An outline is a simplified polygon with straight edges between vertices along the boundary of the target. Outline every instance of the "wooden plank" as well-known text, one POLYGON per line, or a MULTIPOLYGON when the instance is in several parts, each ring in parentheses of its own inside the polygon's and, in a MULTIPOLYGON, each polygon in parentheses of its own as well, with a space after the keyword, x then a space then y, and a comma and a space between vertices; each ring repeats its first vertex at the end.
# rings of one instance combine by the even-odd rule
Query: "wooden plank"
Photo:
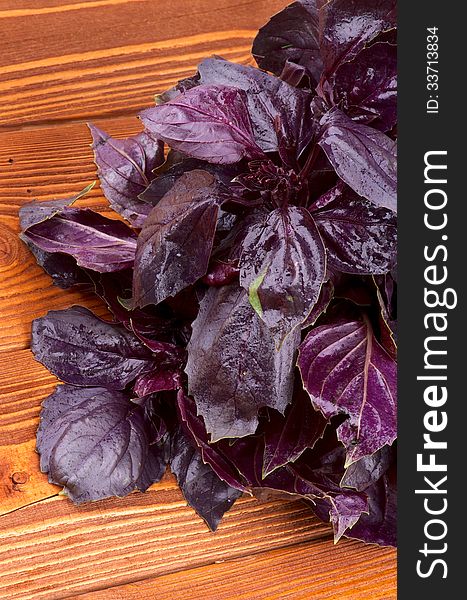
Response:
POLYGON ((284 0, 216 0, 214 9, 210 0, 96 0, 89 2, 66 0, 62 2, 23 1, 19 9, 16 0, 8 0, 1 3, 0 16, 2 35, 0 41, 0 126, 24 125, 68 119, 80 119, 102 115, 131 114, 152 103, 154 94, 162 91, 180 79, 194 72, 199 61, 214 54, 243 63, 250 62, 251 42, 258 28, 275 12, 288 3, 284 0))
POLYGON ((75 600, 154 600, 205 600, 211 598, 217 600, 323 600, 328 599, 337 600, 396 600, 396 575, 393 568, 397 553, 392 549, 382 549, 377 551, 375 547, 345 540, 334 546, 330 540, 318 540, 312 542, 262 553, 256 555, 179 572, 77 596, 75 600))
POLYGON ((52 600, 113 585, 121 585, 137 580, 275 548, 294 543, 319 539, 329 536, 329 528, 312 517, 308 508, 298 501, 288 502, 279 501, 262 504, 252 498, 244 498, 238 501, 227 515, 216 533, 209 532, 203 522, 186 504, 172 478, 159 484, 150 492, 133 494, 123 499, 110 499, 76 507, 63 497, 55 497, 0 517, 0 599, 11 600, 52 600))

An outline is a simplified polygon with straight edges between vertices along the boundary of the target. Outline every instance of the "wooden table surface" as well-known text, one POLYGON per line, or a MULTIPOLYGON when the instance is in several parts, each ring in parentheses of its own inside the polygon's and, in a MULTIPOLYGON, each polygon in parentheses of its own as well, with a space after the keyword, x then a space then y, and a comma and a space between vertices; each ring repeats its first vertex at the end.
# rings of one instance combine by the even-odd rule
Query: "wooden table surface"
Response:
MULTIPOLYGON (((299 501, 261 503, 249 498, 239 500, 214 535, 186 504, 171 475, 145 493, 135 493, 124 499, 110 499, 76 508, 40 472, 34 446, 40 403, 52 391, 57 380, 32 358, 29 348, 31 320, 47 311, 80 303, 104 314, 104 308, 96 299, 76 291, 63 291, 53 286, 17 237, 19 205, 32 199, 67 198, 96 178, 86 121, 92 120, 115 136, 126 136, 139 130, 136 112, 152 103, 154 95, 193 71, 203 57, 215 54, 246 64, 252 62, 249 52, 255 30, 287 2, 277 0, 0 0, 0 487, 0 598, 9 600, 79 598, 90 600, 146 599, 203 600, 308 599, 388 600, 396 597, 395 551, 344 539, 334 547, 330 527, 317 521, 299 501)), ((84 203, 106 212, 106 203, 97 185, 84 203)))

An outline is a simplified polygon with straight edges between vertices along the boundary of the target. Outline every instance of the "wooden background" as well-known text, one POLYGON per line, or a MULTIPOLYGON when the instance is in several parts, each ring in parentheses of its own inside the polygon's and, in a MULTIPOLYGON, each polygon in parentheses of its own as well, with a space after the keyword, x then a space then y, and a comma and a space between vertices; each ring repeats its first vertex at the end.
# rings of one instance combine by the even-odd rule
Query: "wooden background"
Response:
MULTIPOLYGON (((241 63, 251 63, 249 49, 256 29, 287 2, 275 0, 0 0, 0 486, 0 598, 9 600, 79 598, 90 600, 147 599, 201 600, 238 599, 320 599, 388 600, 396 598, 395 551, 344 540, 334 547, 330 527, 317 521, 300 502, 272 502, 265 504, 252 499, 240 499, 215 534, 209 533, 201 520, 189 509, 170 475, 145 494, 135 493, 125 499, 111 499, 76 508, 40 473, 34 448, 40 403, 54 388, 55 378, 33 359, 28 349, 31 320, 53 308, 63 308, 78 302, 104 314, 100 302, 79 292, 55 289, 17 238, 19 205, 34 198, 49 199, 70 196, 96 178, 86 120, 92 120, 116 137, 138 132, 137 110, 152 104, 153 96, 195 70, 196 63, 213 53, 241 63)), ((105 201, 97 186, 84 202, 105 212, 105 201)))

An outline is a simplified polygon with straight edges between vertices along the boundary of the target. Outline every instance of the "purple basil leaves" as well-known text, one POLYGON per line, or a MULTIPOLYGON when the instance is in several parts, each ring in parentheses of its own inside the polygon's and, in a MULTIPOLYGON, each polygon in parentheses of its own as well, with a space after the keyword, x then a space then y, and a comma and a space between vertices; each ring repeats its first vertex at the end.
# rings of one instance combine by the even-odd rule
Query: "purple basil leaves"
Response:
POLYGON ((40 203, 33 202, 22 207, 20 215, 22 228, 21 239, 49 256, 53 254, 64 254, 74 258, 79 266, 99 272, 107 272, 123 270, 133 265, 136 249, 136 234, 123 222, 105 217, 89 209, 74 208, 68 205, 75 201, 76 197, 69 201, 56 201, 40 203))
POLYGON ((219 187, 214 176, 206 171, 194 170, 182 175, 151 211, 139 236, 135 262, 135 272, 133 288, 135 306, 145 306, 149 304, 157 304, 192 284, 206 273, 213 244, 220 201, 219 187))
POLYGON ((305 388, 309 393, 314 405, 328 419, 341 413, 347 416, 343 423, 337 428, 338 436, 347 450, 346 464, 349 465, 363 457, 372 454, 387 444, 392 444, 397 436, 396 378, 397 370, 395 361, 384 349, 376 339, 369 318, 365 315, 361 321, 346 321, 338 320, 317 327, 310 331, 301 346, 298 362, 305 388))
POLYGON ((147 187, 154 176, 153 171, 162 164, 164 159, 163 152, 163 144, 145 131, 135 136, 124 140, 115 139, 93 125, 89 124, 93 140, 93 148, 102 189, 112 208, 130 223, 136 227, 141 227, 153 206, 137 198, 147 187))
POLYGON ((326 254, 322 239, 315 223, 309 212, 303 208, 291 206, 281 209, 276 209, 256 224, 250 227, 243 244, 243 250, 240 260, 240 283, 248 292, 250 303, 269 328, 280 344, 285 337, 305 320, 318 298, 326 271, 326 254))
POLYGON ((212 441, 230 437, 242 437, 254 433, 258 424, 258 410, 266 405, 283 413, 292 399, 293 371, 299 339, 297 331, 287 337, 278 350, 268 328, 254 311, 244 290, 234 284, 217 288, 210 288, 201 302, 199 314, 193 325, 192 337, 188 346, 188 359, 186 370, 188 377, 188 390, 195 400, 199 414, 203 417, 212 441))
POLYGON ((210 85, 195 87, 166 103, 144 111, 140 115, 142 121, 148 130, 171 147, 192 157, 219 164, 234 164, 243 158, 253 158, 262 156, 262 152, 255 142, 250 118, 246 105, 246 95, 243 91, 223 86, 210 85))
POLYGON ((44 317, 36 319, 33 323, 31 348, 35 357, 57 376, 68 384, 79 385, 101 386, 116 390, 122 390, 139 375, 151 368, 153 360, 152 352, 132 334, 122 327, 102 320, 83 307, 76 306, 62 311, 51 311, 44 317))
POLYGON ((319 81, 323 67, 320 50, 318 21, 319 17, 316 3, 312 0, 299 0, 291 4, 279 13, 273 16, 267 24, 260 29, 253 43, 252 52, 260 68, 273 72, 276 76, 281 76, 288 63, 302 66, 306 71, 312 82, 315 86, 319 81))
POLYGON ((385 207, 395 212, 397 208, 397 166, 396 143, 383 133, 368 126, 362 125, 352 120, 339 110, 333 109, 322 117, 320 124, 323 128, 319 142, 340 178, 359 195, 364 197, 377 206, 385 207))
POLYGON ((150 444, 151 431, 143 416, 143 410, 129 399, 123 392, 113 391, 100 387, 76 387, 69 385, 61 385, 44 402, 37 439, 37 448, 41 456, 41 470, 48 473, 50 482, 64 486, 69 497, 78 503, 113 496, 124 496, 135 489, 144 490, 161 478, 165 470, 164 454, 160 447, 150 444))
POLYGON ((35 357, 65 383, 44 401, 37 441, 42 470, 77 503, 147 489, 170 466, 186 500, 213 530, 241 493, 264 494, 270 491, 303 499, 318 517, 331 523, 336 541, 342 536, 385 545, 395 545, 396 490, 395 481, 397 312, 396 307, 396 46, 394 0, 296 0, 260 29, 252 48, 260 69, 213 57, 200 62, 198 71, 156 97, 156 105, 140 113, 144 131, 121 141, 90 125, 101 188, 119 219, 74 205, 92 186, 72 198, 25 204, 20 211, 21 237, 56 284, 64 288, 85 283, 105 304, 112 315, 105 321, 80 306, 52 312, 34 321, 31 347, 35 357))
POLYGON ((241 491, 230 486, 216 474, 210 466, 204 462, 201 452, 188 436, 184 432, 182 428, 173 436, 170 464, 171 468, 176 477, 183 494, 187 501, 206 522, 212 531, 216 530, 219 523, 225 512, 231 508, 236 499, 241 496, 241 491))

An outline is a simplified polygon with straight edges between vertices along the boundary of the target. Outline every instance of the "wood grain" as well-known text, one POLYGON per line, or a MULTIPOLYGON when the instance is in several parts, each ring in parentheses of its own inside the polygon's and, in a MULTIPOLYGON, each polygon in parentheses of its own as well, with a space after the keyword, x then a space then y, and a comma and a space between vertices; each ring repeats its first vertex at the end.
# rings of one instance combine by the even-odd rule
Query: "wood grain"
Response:
POLYGON ((155 486, 151 492, 135 493, 124 499, 112 499, 75 507, 63 497, 54 497, 0 517, 0 599, 11 600, 59 599, 77 593, 126 583, 230 558, 246 555, 298 542, 322 539, 329 534, 329 528, 316 520, 301 502, 278 502, 262 505, 250 498, 241 499, 227 515, 216 533, 210 533, 200 518, 187 506, 172 478, 155 486))
POLYGON ((24 3, 22 9, 12 0, 3 3, 0 12, 1 28, 9 33, 0 40, 0 126, 7 127, 68 119, 80 119, 98 116, 135 112, 153 102, 154 94, 171 86, 179 79, 195 71, 198 63, 205 57, 215 54, 243 63, 250 61, 251 40, 260 25, 287 3, 282 0, 216 0, 215 5, 207 0, 174 1, 168 0, 127 0, 50 3, 45 1, 24 3))
MULTIPOLYGON (((216 534, 209 533, 201 519, 186 504, 172 476, 167 475, 146 494, 135 493, 123 499, 110 499, 83 506, 73 506, 40 471, 34 440, 42 401, 53 389, 57 380, 34 360, 28 348, 32 319, 50 310, 80 303, 105 316, 106 310, 101 301, 82 290, 63 291, 53 286, 18 238, 18 207, 32 199, 67 198, 96 178, 86 120, 91 119, 112 135, 124 137, 141 129, 135 112, 153 102, 153 95, 193 72, 199 60, 214 53, 246 64, 252 61, 249 50, 255 30, 288 0, 0 0, 0 245, 0 598, 10 600, 57 599, 80 596, 89 600, 147 598, 217 600, 283 598, 365 600, 395 600, 395 552, 344 540, 334 547, 329 526, 318 522, 300 502, 263 502, 244 497, 231 509, 216 534)), ((98 185, 79 204, 110 214, 98 185)))
POLYGON ((394 550, 381 550, 376 561, 372 547, 349 541, 331 547, 328 541, 317 540, 310 543, 304 543, 255 555, 214 564, 112 588, 80 595, 76 600, 136 600, 142 598, 146 600, 201 600, 215 596, 216 600, 323 600, 327 599, 358 600, 365 598, 374 598, 378 600, 392 600, 396 594, 396 584, 393 574, 394 550), (284 586, 285 579, 289 585, 284 586), (251 581, 255 582, 253 589, 251 581))

